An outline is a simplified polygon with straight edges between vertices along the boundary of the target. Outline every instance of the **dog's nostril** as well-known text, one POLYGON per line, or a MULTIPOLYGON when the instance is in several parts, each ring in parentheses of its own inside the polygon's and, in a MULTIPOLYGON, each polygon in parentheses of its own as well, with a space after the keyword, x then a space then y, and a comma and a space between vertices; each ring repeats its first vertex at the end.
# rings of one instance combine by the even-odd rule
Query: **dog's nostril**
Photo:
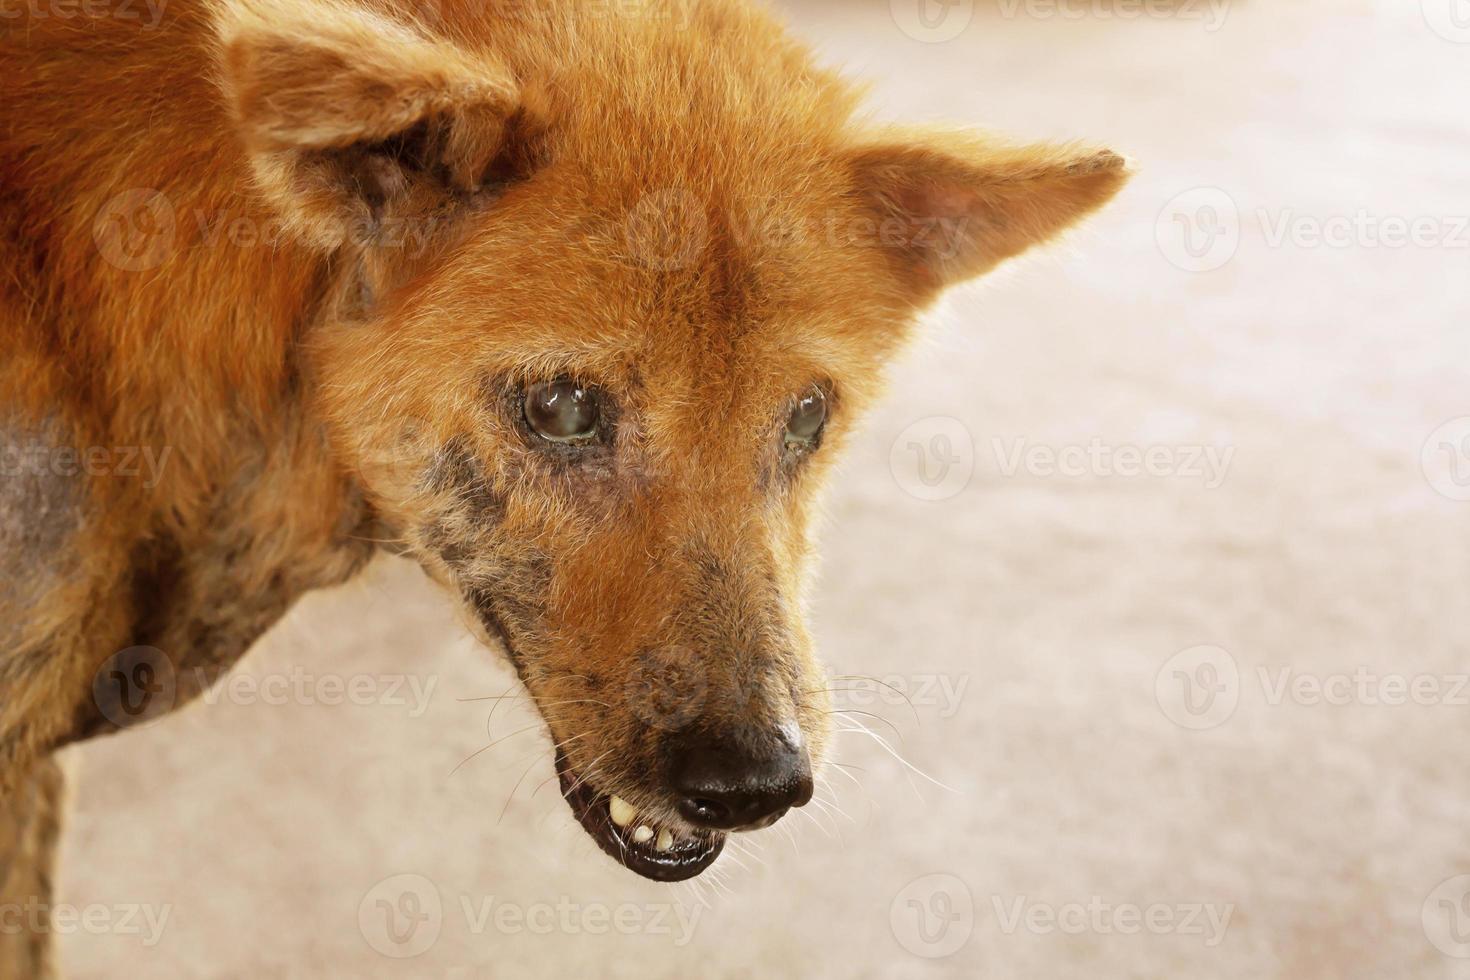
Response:
POLYGON ((729 737, 685 740, 672 754, 669 783, 679 798, 678 809, 682 816, 696 826, 727 830, 765 826, 775 821, 792 806, 802 806, 811 799, 812 785, 809 762, 803 745, 780 739, 761 740, 729 737), (756 745, 752 751, 741 746, 756 745))

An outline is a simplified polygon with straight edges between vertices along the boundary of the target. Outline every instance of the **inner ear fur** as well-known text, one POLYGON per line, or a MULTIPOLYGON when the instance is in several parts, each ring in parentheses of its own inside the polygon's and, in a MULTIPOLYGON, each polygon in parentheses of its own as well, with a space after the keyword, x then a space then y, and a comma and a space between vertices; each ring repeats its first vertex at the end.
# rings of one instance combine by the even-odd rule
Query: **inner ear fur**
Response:
POLYGON ((882 239, 900 276, 922 296, 987 272, 1002 262, 1052 238, 1109 201, 1130 176, 1127 159, 1108 150, 1069 145, 1014 146, 987 141, 974 135, 930 134, 892 134, 849 150, 846 159, 854 194, 887 232, 882 239))
POLYGON ((505 68, 488 58, 358 6, 317 0, 233 0, 223 6, 217 25, 221 85, 260 189, 297 234, 322 247, 338 246, 356 228, 371 227, 396 208, 427 212, 441 208, 446 198, 471 194, 528 166, 528 142, 538 126, 519 85, 505 68))

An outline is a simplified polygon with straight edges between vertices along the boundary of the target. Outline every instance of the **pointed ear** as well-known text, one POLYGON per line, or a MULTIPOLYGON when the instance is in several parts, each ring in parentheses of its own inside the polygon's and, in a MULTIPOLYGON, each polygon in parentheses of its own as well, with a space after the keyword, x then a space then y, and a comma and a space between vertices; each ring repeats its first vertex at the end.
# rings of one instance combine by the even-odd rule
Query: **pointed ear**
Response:
POLYGON ((332 0, 228 0, 217 22, 221 84, 258 184, 293 229, 315 243, 331 248, 358 222, 372 223, 404 203, 428 210, 448 196, 468 194, 510 178, 528 166, 529 135, 537 126, 517 83, 501 65, 402 23, 332 0))
POLYGON ((856 195, 877 221, 881 239, 901 277, 923 296, 986 272, 1001 262, 1051 238, 1113 198, 1129 176, 1126 159, 1109 151, 1062 146, 1009 147, 983 143, 972 137, 933 136, 898 138, 849 150, 848 162, 856 195))

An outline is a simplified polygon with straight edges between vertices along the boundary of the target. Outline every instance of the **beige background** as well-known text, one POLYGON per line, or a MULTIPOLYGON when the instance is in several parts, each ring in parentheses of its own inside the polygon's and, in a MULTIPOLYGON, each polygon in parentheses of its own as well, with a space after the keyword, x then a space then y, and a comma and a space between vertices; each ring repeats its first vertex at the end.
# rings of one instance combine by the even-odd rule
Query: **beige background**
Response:
MULTIPOLYGON (((835 674, 871 674, 906 688, 915 705, 856 704, 893 724, 864 719, 950 792, 913 775, 865 736, 842 736, 836 758, 855 768, 811 807, 722 860, 719 880, 669 888, 638 880, 599 855, 555 793, 544 733, 524 730, 453 771, 486 740, 487 701, 512 685, 510 673, 466 638, 448 605, 409 564, 384 559, 363 582, 305 600, 240 669, 253 677, 404 675, 436 685, 422 713, 402 704, 267 704, 227 696, 134 734, 86 746, 60 890, 69 903, 171 907, 158 944, 122 933, 68 935, 62 949, 73 977, 544 976, 1437 977, 1470 976, 1446 912, 1470 866, 1470 706, 1374 704, 1383 688, 1351 689, 1343 706, 1272 694, 1281 676, 1422 675, 1449 701, 1467 664, 1470 504, 1454 501, 1453 428, 1420 451, 1440 423, 1470 414, 1470 235, 1445 219, 1470 213, 1470 48, 1449 19, 1451 0, 1324 0, 1208 6, 1191 2, 1141 18, 1130 1, 1076 0, 1067 19, 1047 0, 981 4, 956 38, 934 44, 905 34, 885 0, 790 4, 794 24, 833 60, 873 79, 882 116, 971 122, 1027 137, 1098 137, 1138 158, 1142 173, 1117 204, 1064 247, 1027 260, 940 309, 925 342, 894 371, 892 391, 833 485, 815 629, 835 674), (1187 471, 1129 478, 1095 465, 1083 476, 1005 470, 1018 439, 1026 447, 1151 446, 1183 465, 1187 446, 1234 451, 1219 487, 1187 471), (1383 248, 1362 231, 1341 247, 1273 239, 1279 221, 1297 228, 1362 211, 1372 220, 1427 218, 1436 243, 1383 248), (1235 256, 1212 271, 1188 271, 1175 212, 1210 199, 1173 197, 1199 186, 1219 188, 1195 227, 1229 229, 1229 204, 1239 213, 1235 256), (391 959, 378 901, 407 881, 444 910, 411 941, 434 943, 416 959, 391 959), (941 501, 920 500, 916 450, 940 449, 931 416, 958 419, 953 481, 974 469, 962 490, 941 501), (1209 681, 1192 647, 1214 644, 1219 696, 1209 712, 1190 715, 1178 675, 1209 681), (596 935, 597 915, 627 903, 674 903, 695 918, 691 938, 668 909, 596 935), (494 924, 499 903, 534 918, 551 905, 550 935, 494 924), (1231 917, 1222 937, 1180 922, 1192 903, 1231 917), (1039 917, 1078 903, 1107 909, 1053 931, 1039 917), (1130 906, 1174 921, 1128 935, 1130 906), (953 706, 928 688, 936 677, 963 694, 953 706), (1009 920, 1019 900, 1033 926, 1009 920)), ((509 703, 494 716, 497 737, 533 724, 529 709, 509 703)))

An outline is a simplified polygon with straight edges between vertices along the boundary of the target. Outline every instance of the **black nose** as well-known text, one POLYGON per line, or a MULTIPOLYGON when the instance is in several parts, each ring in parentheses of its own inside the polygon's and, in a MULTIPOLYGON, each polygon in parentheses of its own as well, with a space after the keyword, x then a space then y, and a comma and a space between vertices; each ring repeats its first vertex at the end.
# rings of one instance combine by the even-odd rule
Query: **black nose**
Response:
POLYGON ((712 829, 757 829, 774 823, 791 806, 803 806, 812 798, 813 788, 809 759, 801 735, 793 729, 753 735, 749 733, 729 733, 694 737, 683 741, 671 755, 670 782, 679 799, 678 810, 691 824, 712 829))

